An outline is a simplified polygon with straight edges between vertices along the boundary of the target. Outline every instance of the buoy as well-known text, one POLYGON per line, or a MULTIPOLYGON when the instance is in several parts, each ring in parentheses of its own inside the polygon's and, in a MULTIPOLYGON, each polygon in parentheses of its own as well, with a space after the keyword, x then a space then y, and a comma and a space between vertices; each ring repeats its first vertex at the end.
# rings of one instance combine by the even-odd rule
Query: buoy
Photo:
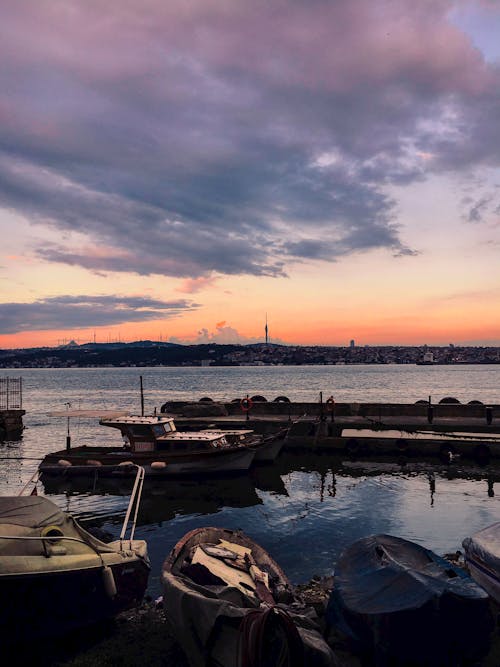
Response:
POLYGON ((440 446, 440 456, 443 461, 447 463, 451 463, 455 457, 457 458, 454 447, 447 443, 440 446))
POLYGON ((121 467, 125 467, 125 466, 129 467, 130 466, 134 466, 135 464, 131 461, 124 461, 117 464, 121 467))
POLYGON ((243 412, 249 412, 253 404, 253 402, 251 398, 242 398, 240 401, 240 406, 243 412))
POLYGON ((163 469, 167 467, 167 463, 162 461, 156 461, 151 463, 151 469, 158 470, 163 469))
POLYGON ((102 466, 102 462, 97 460, 91 459, 90 459, 86 461, 86 465, 95 466, 102 466))
POLYGON ((117 589, 116 584, 112 570, 109 566, 104 566, 102 572, 102 576, 104 589, 107 596, 111 598, 115 597, 117 593, 117 589))
POLYGON ((58 462, 58 465, 62 467, 68 467, 72 465, 73 464, 69 461, 64 459, 60 459, 58 462))

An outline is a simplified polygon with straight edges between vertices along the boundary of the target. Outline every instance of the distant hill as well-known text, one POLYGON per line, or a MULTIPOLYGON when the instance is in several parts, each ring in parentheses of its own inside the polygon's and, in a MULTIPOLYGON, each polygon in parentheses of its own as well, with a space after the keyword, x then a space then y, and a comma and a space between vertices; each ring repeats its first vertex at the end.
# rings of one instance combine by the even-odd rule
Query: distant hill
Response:
POLYGON ((414 364, 422 361, 424 350, 432 351, 435 364, 500 364, 500 347, 418 346, 297 346, 259 343, 243 345, 213 343, 188 345, 159 341, 143 340, 145 341, 102 343, 87 343, 80 345, 73 341, 65 346, 8 350, 0 350, 0 368, 32 368, 157 366, 221 366, 246 365, 357 364, 414 364))
POLYGON ((204 361, 208 363, 221 361, 223 356, 242 346, 209 344, 188 346, 174 343, 147 341, 137 341, 130 343, 88 343, 81 345, 68 345, 52 348, 39 348, 8 350, 0 350, 0 367, 6 368, 19 367, 59 367, 134 366, 179 365, 185 364, 194 365, 201 365, 204 361))

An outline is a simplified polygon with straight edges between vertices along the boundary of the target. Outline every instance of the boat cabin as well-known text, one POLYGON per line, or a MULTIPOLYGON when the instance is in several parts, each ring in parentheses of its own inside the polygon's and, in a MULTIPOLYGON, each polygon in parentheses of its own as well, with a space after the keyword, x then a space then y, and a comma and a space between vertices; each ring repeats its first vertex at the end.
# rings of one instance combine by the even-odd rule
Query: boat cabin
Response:
POLYGON ((151 452, 158 451, 167 452, 198 451, 231 446, 222 431, 196 432, 177 432, 173 417, 153 415, 155 416, 125 416, 117 418, 106 418, 98 420, 101 425, 108 426, 119 429, 122 435, 124 446, 132 452, 151 452))

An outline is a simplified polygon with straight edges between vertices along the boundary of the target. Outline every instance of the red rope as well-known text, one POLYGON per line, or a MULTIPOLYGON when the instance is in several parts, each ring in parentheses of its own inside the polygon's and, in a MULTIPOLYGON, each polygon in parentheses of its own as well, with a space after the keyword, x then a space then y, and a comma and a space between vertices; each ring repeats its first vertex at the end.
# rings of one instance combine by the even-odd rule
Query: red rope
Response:
POLYGON ((269 657, 266 663, 266 652, 269 648, 272 637, 277 638, 281 635, 282 639, 279 655, 273 662, 273 667, 303 667, 304 663, 303 656, 303 644, 296 626, 289 614, 282 608, 275 606, 264 610, 260 609, 253 610, 243 617, 240 625, 241 639, 241 667, 263 667, 270 666, 269 657))

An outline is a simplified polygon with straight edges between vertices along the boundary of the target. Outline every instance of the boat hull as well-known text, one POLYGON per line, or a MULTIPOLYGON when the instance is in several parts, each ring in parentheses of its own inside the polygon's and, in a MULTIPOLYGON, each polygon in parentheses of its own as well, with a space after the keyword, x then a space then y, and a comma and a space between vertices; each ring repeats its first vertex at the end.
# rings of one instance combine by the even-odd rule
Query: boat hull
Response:
POLYGON ((274 439, 269 442, 264 442, 256 447, 256 452, 254 462, 258 463, 266 463, 273 462, 277 457, 280 453, 284 445, 285 440, 283 437, 278 439, 274 439))
POLYGON ((172 455, 165 456, 162 452, 135 453, 120 449, 84 447, 68 451, 63 450, 47 456, 42 462, 39 469, 44 476, 80 476, 123 477, 134 476, 137 464, 144 468, 146 476, 158 478, 167 477, 198 476, 245 472, 253 462, 256 452, 254 448, 240 447, 221 449, 200 454, 172 455))
POLYGON ((0 575, 0 597, 9 603, 2 605, 0 611, 0 625, 3 643, 15 643, 28 639, 58 637, 69 631, 91 625, 115 615, 140 603, 143 597, 147 584, 149 572, 149 564, 141 558, 125 559, 122 563, 110 565, 118 593, 113 598, 107 594, 101 567, 64 570, 53 572, 37 572, 0 575))
POLYGON ((500 522, 499 522, 479 531, 471 537, 464 539, 463 543, 466 561, 472 577, 481 586, 500 604, 500 522))
POLYGON ((467 564, 472 577, 475 581, 487 591, 489 595, 493 598, 500 604, 500 577, 498 572, 495 572, 488 569, 483 565, 477 562, 473 559, 467 559, 467 564))

